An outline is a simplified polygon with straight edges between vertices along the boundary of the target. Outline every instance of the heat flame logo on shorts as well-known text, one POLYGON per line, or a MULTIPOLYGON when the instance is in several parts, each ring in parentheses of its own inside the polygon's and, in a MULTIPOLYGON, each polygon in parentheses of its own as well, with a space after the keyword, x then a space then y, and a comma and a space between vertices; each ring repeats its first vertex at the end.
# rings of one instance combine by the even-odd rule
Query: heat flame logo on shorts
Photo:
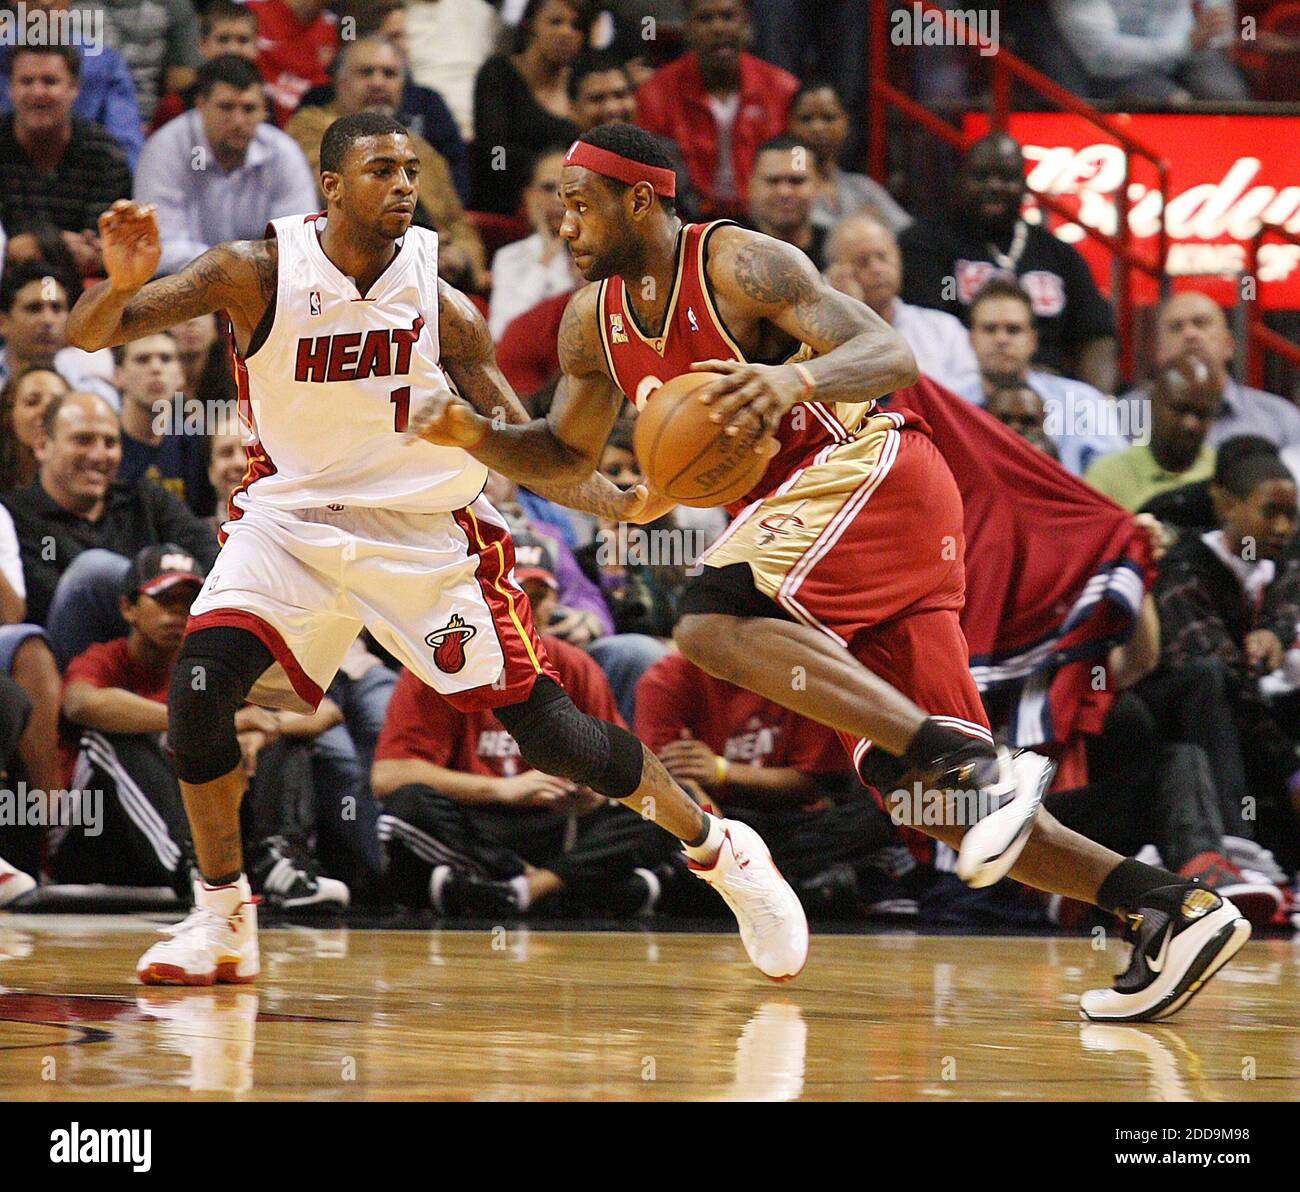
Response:
POLYGON ((426 644, 434 648, 433 658, 437 666, 446 673, 455 674, 462 670, 466 661, 464 644, 477 634, 477 628, 467 624, 459 614, 453 614, 448 624, 428 634, 425 639, 426 644))

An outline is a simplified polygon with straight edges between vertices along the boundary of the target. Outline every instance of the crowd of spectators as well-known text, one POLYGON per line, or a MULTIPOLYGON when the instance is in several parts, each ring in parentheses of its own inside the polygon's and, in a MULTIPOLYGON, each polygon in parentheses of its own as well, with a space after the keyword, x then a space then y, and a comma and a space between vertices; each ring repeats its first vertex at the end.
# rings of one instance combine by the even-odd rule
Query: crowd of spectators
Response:
MULTIPOLYGON (((261 237, 268 219, 317 209, 320 135, 337 116, 373 108, 408 126, 422 169, 416 223, 439 232, 439 273, 482 305, 505 374, 535 415, 545 412, 557 379, 556 329, 578 276, 560 234, 562 154, 575 136, 602 123, 631 120, 658 135, 678 174, 677 210, 687 219, 729 218, 801 248, 835 288, 862 301, 910 342, 922 373, 1007 426, 1137 517, 1161 545, 1153 596, 1132 632, 1154 655, 1142 666, 1119 644, 1108 679, 1124 691, 1087 744, 1087 784, 1050 795, 1060 819, 1126 853, 1157 850, 1165 864, 1235 894, 1256 921, 1287 922, 1300 858, 1300 554, 1296 536, 1300 422, 1295 397, 1254 390, 1233 373, 1238 348, 1223 308, 1197 289, 1180 289, 1154 312, 1149 374, 1122 376, 1113 309, 1080 254, 1027 213, 1022 147, 999 131, 967 147, 946 211, 910 211, 864 170, 866 8, 859 0, 681 0, 659 24, 622 3, 567 0, 29 0, 28 9, 103 21, 104 43, 40 44, 0 46, 0 776, 42 792, 94 790, 104 801, 100 834, 0 823, 0 908, 44 881, 187 892, 191 860, 185 816, 165 746, 166 694, 190 605, 218 553, 218 528, 243 472, 246 442, 220 316, 206 316, 108 351, 85 353, 66 344, 68 308, 103 268, 96 220, 119 197, 155 204, 167 273, 223 240, 261 237)), ((491 713, 458 714, 363 635, 314 715, 243 708, 236 723, 250 785, 241 823, 255 889, 283 913, 392 901, 448 915, 719 913, 665 835, 628 810, 562 780, 522 768, 514 741, 491 713)), ((486 490, 515 533, 517 572, 556 668, 583 710, 633 727, 696 800, 757 826, 812 913, 852 918, 874 913, 1071 919, 1071 908, 1014 895, 967 896, 938 853, 915 853, 853 775, 833 732, 688 665, 671 645, 678 598, 699 553, 727 524, 722 510, 681 509, 649 527, 623 527, 564 509, 493 473, 486 490)), ((1023 53, 1082 96, 1170 103, 1246 100, 1260 68, 1234 50, 1235 24, 1224 2, 1049 1, 1005 8, 1023 53)), ((641 479, 627 421, 617 423, 600 469, 621 486, 641 479)), ((1251 48, 1274 65, 1300 50, 1283 26, 1251 48)))

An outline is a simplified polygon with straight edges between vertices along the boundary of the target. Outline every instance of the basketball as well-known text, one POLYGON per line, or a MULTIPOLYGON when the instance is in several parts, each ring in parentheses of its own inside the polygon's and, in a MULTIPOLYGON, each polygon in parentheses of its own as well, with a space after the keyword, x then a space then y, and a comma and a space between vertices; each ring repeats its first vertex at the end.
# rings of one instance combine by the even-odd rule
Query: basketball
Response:
POLYGON ((634 450, 650 488, 683 504, 706 508, 739 499, 759 481, 769 462, 768 456, 753 452, 762 435, 762 426, 756 417, 739 435, 725 435, 725 425, 710 422, 712 407, 695 400, 698 390, 722 374, 690 371, 671 379, 654 391, 636 420, 633 438, 634 450))

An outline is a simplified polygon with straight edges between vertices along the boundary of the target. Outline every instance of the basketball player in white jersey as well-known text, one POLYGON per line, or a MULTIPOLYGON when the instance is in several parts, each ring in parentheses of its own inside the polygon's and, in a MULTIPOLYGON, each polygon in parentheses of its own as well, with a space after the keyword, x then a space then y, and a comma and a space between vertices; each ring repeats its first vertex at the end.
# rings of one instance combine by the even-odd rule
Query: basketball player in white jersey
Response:
MULTIPOLYGON (((418 196, 417 159, 403 125, 374 111, 336 120, 323 136, 320 163, 327 213, 274 220, 264 240, 217 245, 175 275, 151 281, 161 250, 153 209, 120 200, 99 219, 107 279, 84 293, 69 317, 69 342, 89 350, 119 344, 219 309, 231 319, 242 410, 252 437, 244 480, 232 496, 220 555, 196 601, 169 692, 169 735, 199 864, 194 911, 138 962, 138 976, 147 983, 200 985, 251 981, 259 970, 255 908, 242 867, 238 810, 245 786, 233 716, 246 699, 272 707, 313 710, 363 625, 418 677, 463 711, 491 707, 516 739, 526 764, 616 798, 684 841, 692 868, 732 905, 751 961, 773 980, 795 977, 807 959, 808 933, 802 908, 753 829, 703 813, 631 733, 579 712, 557 682, 513 574, 514 551, 505 524, 482 495, 487 468, 460 449, 421 442, 404 433, 411 405, 448 392, 448 378, 481 414, 522 424, 528 417, 496 365, 486 323, 471 303, 437 278, 437 237, 410 224, 418 196)), ((541 491, 570 505, 616 516, 633 514, 648 495, 643 488, 625 493, 596 475, 541 491)))

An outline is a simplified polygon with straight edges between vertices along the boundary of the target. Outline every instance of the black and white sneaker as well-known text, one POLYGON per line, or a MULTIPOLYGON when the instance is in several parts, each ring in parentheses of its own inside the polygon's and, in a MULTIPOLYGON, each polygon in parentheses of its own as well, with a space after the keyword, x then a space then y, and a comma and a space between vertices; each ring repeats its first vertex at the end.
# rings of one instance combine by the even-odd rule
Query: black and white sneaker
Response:
POLYGON ((348 907, 350 900, 349 887, 340 880, 321 876, 315 862, 285 837, 269 837, 260 847, 248 873, 252 889, 269 909, 281 912, 309 911, 314 912, 340 911, 348 907))
POLYGON ((1090 990, 1081 995, 1080 1015, 1094 1021, 1152 1021, 1167 1018, 1182 1008, 1245 943, 1251 934, 1250 924, 1230 901, 1199 884, 1178 884, 1150 891, 1141 907, 1129 917, 1127 936, 1133 945, 1129 963, 1112 988, 1090 990))
POLYGON ((430 901, 435 911, 444 916, 455 917, 489 918, 501 916, 515 918, 523 913, 516 890, 509 882, 489 880, 447 865, 434 866, 430 879, 430 901))

